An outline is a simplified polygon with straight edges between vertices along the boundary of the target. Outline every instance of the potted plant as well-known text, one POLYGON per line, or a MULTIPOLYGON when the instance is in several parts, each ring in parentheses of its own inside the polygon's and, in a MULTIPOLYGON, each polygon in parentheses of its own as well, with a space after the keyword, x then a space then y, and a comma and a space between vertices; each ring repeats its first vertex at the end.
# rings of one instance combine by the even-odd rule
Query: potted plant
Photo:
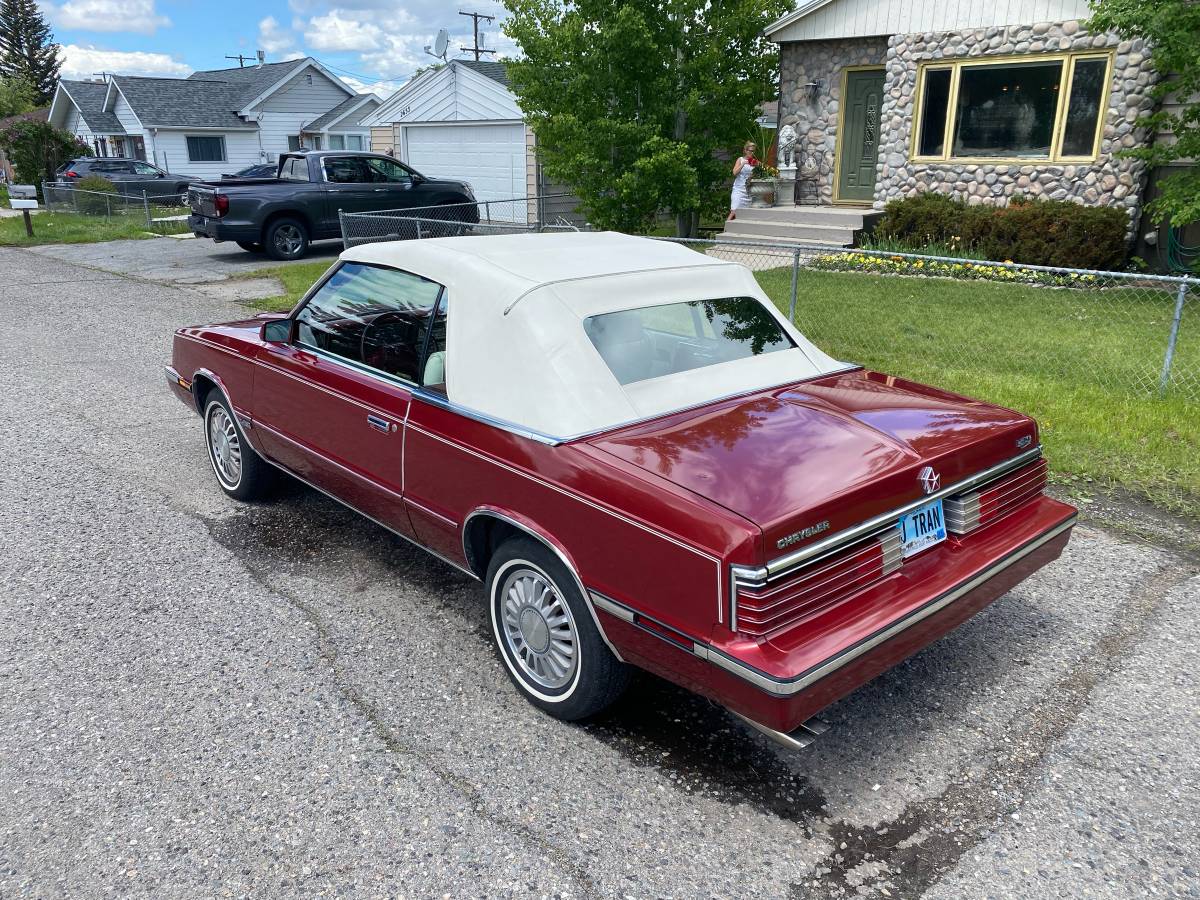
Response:
POLYGON ((755 172, 755 176, 749 184, 749 191, 756 205, 763 206, 773 206, 776 200, 778 171, 776 167, 764 164, 758 167, 755 172))

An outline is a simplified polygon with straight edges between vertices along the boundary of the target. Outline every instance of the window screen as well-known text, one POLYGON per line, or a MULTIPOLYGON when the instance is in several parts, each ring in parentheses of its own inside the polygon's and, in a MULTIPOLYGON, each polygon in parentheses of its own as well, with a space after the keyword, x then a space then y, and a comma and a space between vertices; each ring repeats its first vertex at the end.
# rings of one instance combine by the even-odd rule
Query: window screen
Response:
POLYGON ((225 161, 225 145, 223 136, 188 136, 186 139, 189 161, 194 162, 217 161, 225 161))
POLYGON ((618 381, 623 385, 795 347, 795 343, 778 321, 756 298, 738 297, 677 303, 608 313, 589 317, 584 320, 585 332, 618 381))

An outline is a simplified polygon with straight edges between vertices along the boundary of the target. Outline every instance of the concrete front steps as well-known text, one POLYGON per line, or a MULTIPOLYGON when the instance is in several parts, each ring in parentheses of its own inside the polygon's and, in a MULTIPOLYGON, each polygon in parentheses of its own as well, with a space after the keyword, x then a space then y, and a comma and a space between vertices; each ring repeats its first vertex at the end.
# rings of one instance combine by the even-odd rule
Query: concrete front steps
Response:
POLYGON ((721 243, 774 244, 792 244, 834 251, 854 246, 861 234, 869 230, 882 213, 871 209, 827 206, 779 206, 762 208, 751 207, 739 209, 735 220, 726 222, 723 232, 716 236, 717 245, 709 250, 709 255, 745 264, 756 270, 777 267, 791 262, 793 252, 781 249, 727 246, 722 248, 721 243))

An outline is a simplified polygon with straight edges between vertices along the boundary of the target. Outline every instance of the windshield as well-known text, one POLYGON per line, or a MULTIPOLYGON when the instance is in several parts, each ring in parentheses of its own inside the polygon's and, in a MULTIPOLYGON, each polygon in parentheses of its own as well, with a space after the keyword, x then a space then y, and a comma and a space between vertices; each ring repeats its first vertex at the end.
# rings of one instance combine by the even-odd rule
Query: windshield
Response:
POLYGON ((653 306, 592 316, 584 319, 584 328, 593 345, 620 384, 624 385, 795 347, 795 342, 759 300, 749 297, 733 297, 653 306))

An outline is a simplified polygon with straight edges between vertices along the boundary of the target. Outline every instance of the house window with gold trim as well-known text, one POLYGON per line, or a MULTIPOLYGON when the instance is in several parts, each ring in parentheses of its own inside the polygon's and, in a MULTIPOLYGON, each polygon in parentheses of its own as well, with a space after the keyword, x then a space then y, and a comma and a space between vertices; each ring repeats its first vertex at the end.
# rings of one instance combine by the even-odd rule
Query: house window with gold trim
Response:
POLYGON ((1110 77, 1111 54, 1079 53, 1031 57, 981 58, 922 64, 918 78, 918 107, 911 154, 916 160, 973 162, 1052 161, 1092 161, 1098 154, 1110 77))

